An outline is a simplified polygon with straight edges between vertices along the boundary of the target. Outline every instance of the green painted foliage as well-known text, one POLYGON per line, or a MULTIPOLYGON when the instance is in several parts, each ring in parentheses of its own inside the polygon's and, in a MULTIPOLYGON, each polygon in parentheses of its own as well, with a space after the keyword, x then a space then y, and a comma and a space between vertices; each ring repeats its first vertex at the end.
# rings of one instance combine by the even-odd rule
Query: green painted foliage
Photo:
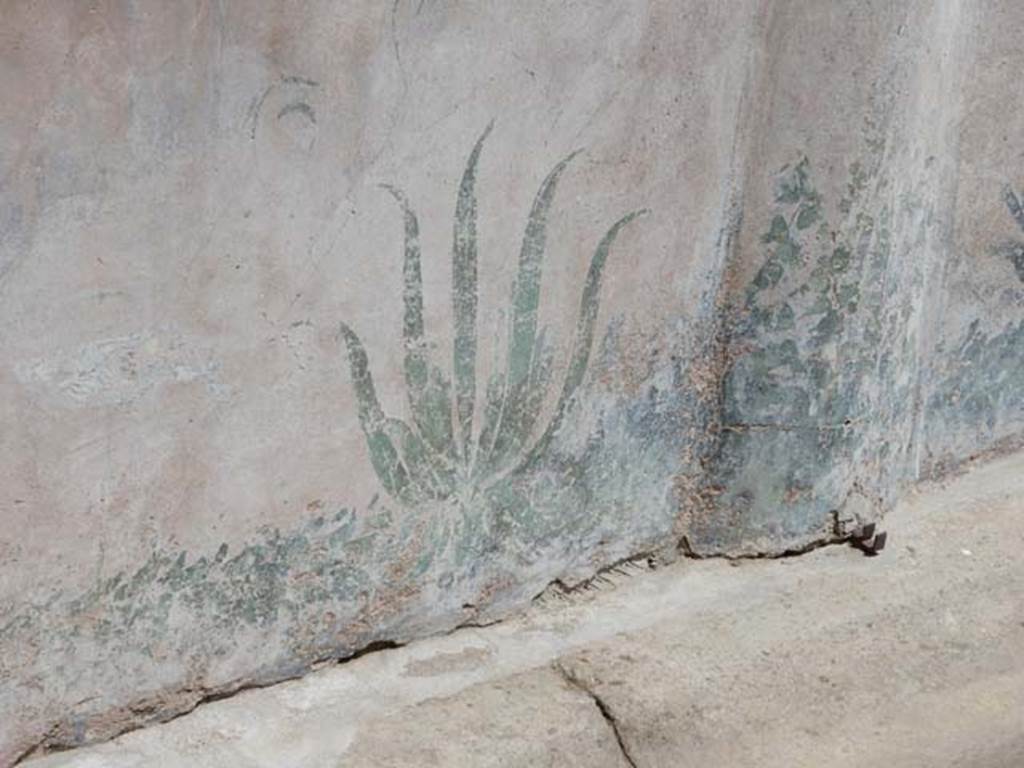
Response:
MULTIPOLYGON (((1024 241, 1017 239, 1002 243, 998 250, 1012 265, 1020 281, 1024 283, 1024 241)), ((1003 191, 1003 199, 1012 217, 1022 232, 1024 232, 1024 205, 1014 189, 1007 185, 1003 191)))
POLYGON ((478 256, 476 177, 481 153, 492 126, 488 126, 472 148, 459 185, 454 218, 452 256, 452 301, 454 322, 451 379, 432 361, 423 318, 423 289, 418 219, 405 195, 395 187, 385 187, 400 204, 404 218, 403 306, 404 375, 411 417, 408 423, 385 415, 378 401, 365 348, 354 330, 342 322, 340 336, 347 350, 351 378, 358 405, 358 415, 374 470, 388 495, 407 505, 456 496, 467 499, 503 479, 528 470, 543 459, 569 410, 586 373, 598 315, 602 277, 612 245, 622 228, 646 211, 635 211, 619 219, 607 232, 595 250, 584 283, 569 361, 552 417, 541 430, 537 424, 552 381, 554 362, 551 348, 538 324, 548 219, 561 175, 579 152, 572 153, 557 164, 541 184, 529 213, 508 310, 509 334, 504 367, 490 375, 482 408, 476 403, 477 375, 478 256))

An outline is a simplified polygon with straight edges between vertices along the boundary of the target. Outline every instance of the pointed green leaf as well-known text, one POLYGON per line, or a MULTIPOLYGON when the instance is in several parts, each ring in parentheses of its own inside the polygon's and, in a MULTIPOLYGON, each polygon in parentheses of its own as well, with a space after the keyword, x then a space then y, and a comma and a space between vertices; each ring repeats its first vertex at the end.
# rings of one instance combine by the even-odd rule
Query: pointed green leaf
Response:
POLYGON ((543 456, 553 436, 559 428, 570 404, 583 379, 588 364, 599 307, 601 280, 610 249, 621 229, 638 217, 647 214, 648 210, 639 210, 624 216, 611 227, 599 244, 592 259, 584 285, 571 357, 561 393, 551 420, 544 432, 517 467, 516 472, 523 470, 543 456))
POLYGON ((347 348, 351 377, 357 400, 358 417, 365 436, 372 465, 386 491, 399 499, 406 493, 409 482, 408 473, 392 440, 388 434, 388 421, 379 405, 365 350, 357 335, 344 323, 340 323, 340 333, 347 348))
MULTIPOLYGON (((501 416, 501 411, 504 401, 504 392, 505 382, 504 373, 501 369, 501 353, 500 333, 495 331, 492 351, 491 372, 486 389, 482 423, 477 443, 472 474, 475 479, 486 474, 485 467, 486 459, 493 448, 501 416)), ((498 326, 504 325, 500 317, 498 326)))
POLYGON ((786 242, 789 238, 789 227, 785 217, 781 215, 775 215, 771 223, 769 232, 761 236, 762 242, 769 243, 781 243, 786 242))
POLYGON ((556 191, 558 181, 568 164, 580 151, 576 151, 565 158, 551 171, 542 184, 533 202, 522 244, 519 260, 518 271, 513 290, 511 327, 507 371, 512 393, 528 380, 533 356, 540 299, 540 292, 548 213, 556 191))
POLYGON ((496 472, 513 459, 516 455, 529 441, 547 395, 552 375, 553 352, 542 331, 536 338, 533 360, 528 380, 519 390, 518 396, 507 397, 501 419, 501 430, 495 437, 485 468, 487 474, 496 472))
POLYGON ((483 463, 493 466, 508 458, 509 452, 529 440, 529 434, 522 432, 525 414, 534 398, 530 397, 530 380, 535 348, 548 215, 560 177, 570 162, 580 153, 578 149, 566 157, 553 168, 539 188, 532 205, 522 243, 512 299, 510 331, 506 366, 504 400, 494 441, 493 455, 486 456, 483 463))
POLYGON ((388 419, 386 427, 387 433, 393 444, 400 446, 400 454, 403 465, 407 468, 408 482, 403 489, 401 499, 407 504, 416 504, 432 499, 445 499, 454 492, 455 484, 454 473, 430 448, 423 438, 403 422, 397 419, 388 419))
POLYGON ((796 220, 796 225, 798 229, 803 230, 811 226, 818 220, 820 213, 818 204, 813 202, 800 207, 796 220))
POLYGON ((1005 203, 1012 216, 1022 231, 1024 231, 1024 208, 1019 198, 1010 185, 1005 185, 1003 191, 1003 195, 1005 203))
POLYGON ((424 329, 423 291, 418 219, 402 191, 390 185, 383 185, 402 207, 404 218, 403 299, 404 309, 403 321, 404 369, 410 408, 416 428, 433 450, 442 455, 451 455, 453 447, 452 436, 450 386, 445 376, 435 367, 431 367, 424 329))
POLYGON ((513 415, 519 423, 513 432, 517 435, 514 447, 515 452, 520 450, 530 438, 546 398, 553 371, 553 350, 546 341, 543 329, 538 335, 528 385, 520 408, 513 415))
POLYGON ((455 449, 452 424, 452 387, 449 379, 438 367, 431 365, 427 385, 414 408, 414 420, 420 433, 435 452, 440 456, 453 460, 455 456, 455 449))
POLYGON ((475 191, 476 168, 484 141, 493 127, 493 122, 485 130, 476 143, 470 155, 460 183, 455 214, 453 245, 453 310, 455 330, 453 362, 456 408, 459 430, 459 443, 464 460, 468 462, 471 446, 476 379, 477 254, 477 203, 475 191))
POLYGON ((427 374, 426 351, 424 340, 423 302, 418 220, 403 192, 397 188, 389 185, 382 185, 395 199, 402 208, 404 220, 403 301, 404 308, 403 323, 403 339, 405 347, 405 370, 408 387, 421 390, 427 385, 427 374))
POLYGON ((501 417, 501 412, 504 396, 505 379, 501 371, 491 374, 487 385, 483 415, 482 426, 478 440, 478 445, 475 457, 476 461, 474 476, 478 476, 486 471, 488 458, 493 450, 501 417))

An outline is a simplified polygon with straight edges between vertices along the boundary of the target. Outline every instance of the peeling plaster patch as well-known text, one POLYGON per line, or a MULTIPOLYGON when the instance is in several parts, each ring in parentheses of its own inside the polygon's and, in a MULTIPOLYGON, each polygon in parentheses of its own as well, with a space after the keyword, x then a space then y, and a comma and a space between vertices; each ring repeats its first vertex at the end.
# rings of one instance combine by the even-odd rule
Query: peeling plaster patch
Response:
POLYGON ((208 350, 198 349, 180 335, 157 330, 101 339, 84 344, 71 351, 16 364, 15 373, 25 385, 42 388, 71 407, 90 407, 127 404, 140 399, 157 387, 165 383, 201 381, 213 396, 221 397, 227 394, 217 378, 219 366, 208 350))

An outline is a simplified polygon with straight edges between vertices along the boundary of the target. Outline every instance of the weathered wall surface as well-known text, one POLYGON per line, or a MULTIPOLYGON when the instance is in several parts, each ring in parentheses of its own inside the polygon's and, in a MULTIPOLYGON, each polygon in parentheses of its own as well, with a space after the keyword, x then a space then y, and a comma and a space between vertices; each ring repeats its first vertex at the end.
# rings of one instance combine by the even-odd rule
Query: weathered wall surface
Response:
POLYGON ((963 68, 963 106, 956 136, 960 150, 952 159, 956 169, 955 196, 947 210, 949 246, 935 267, 939 282, 931 297, 934 320, 928 348, 924 416, 918 450, 918 465, 924 474, 940 474, 966 459, 992 451, 1019 447, 1024 423, 1024 254, 1024 150, 1016 138, 1024 128, 1024 112, 1018 108, 1013 94, 1019 91, 1022 54, 1013 29, 1021 20, 1021 9, 1009 2, 994 2, 975 9, 975 56, 963 68))
MULTIPOLYGON (((745 155, 743 219, 723 290, 723 358, 718 442, 707 464, 702 502, 690 516, 689 543, 696 552, 753 552, 801 547, 832 532, 836 518, 873 519, 892 503, 895 494, 918 475, 924 422, 945 438, 950 428, 925 413, 936 382, 930 369, 939 359, 956 364, 934 346, 946 337, 937 303, 945 290, 943 272, 951 255, 965 77, 978 27, 970 3, 780 3, 774 4, 764 31, 765 62, 760 66, 745 155)), ((982 201, 988 211, 997 203, 982 201)))
POLYGON ((0 5, 0 324, 0 765, 35 748, 79 744, 188 708, 209 694, 299 674, 315 662, 506 613, 557 579, 570 584, 623 557, 685 546, 698 553, 780 552, 831 535, 835 517, 877 518, 913 480, 1015 442, 1024 429, 1024 178, 1018 178, 1016 78, 1024 59, 1013 38, 1024 11, 1009 2, 706 2, 548 3, 350 2, 8 3, 0 5))

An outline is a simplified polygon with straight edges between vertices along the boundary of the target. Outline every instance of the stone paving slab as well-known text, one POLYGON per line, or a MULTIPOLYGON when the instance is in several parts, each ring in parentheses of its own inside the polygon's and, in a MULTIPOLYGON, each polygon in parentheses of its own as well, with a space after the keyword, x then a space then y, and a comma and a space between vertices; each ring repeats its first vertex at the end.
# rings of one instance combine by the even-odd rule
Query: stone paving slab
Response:
POLYGON ((629 768, 629 763, 618 747, 616 737, 594 699, 552 669, 543 669, 472 687, 454 697, 425 702, 398 717, 386 716, 369 721, 339 764, 339 768, 378 766, 384 768, 472 766, 476 768, 502 768, 515 765, 560 768, 629 768))

